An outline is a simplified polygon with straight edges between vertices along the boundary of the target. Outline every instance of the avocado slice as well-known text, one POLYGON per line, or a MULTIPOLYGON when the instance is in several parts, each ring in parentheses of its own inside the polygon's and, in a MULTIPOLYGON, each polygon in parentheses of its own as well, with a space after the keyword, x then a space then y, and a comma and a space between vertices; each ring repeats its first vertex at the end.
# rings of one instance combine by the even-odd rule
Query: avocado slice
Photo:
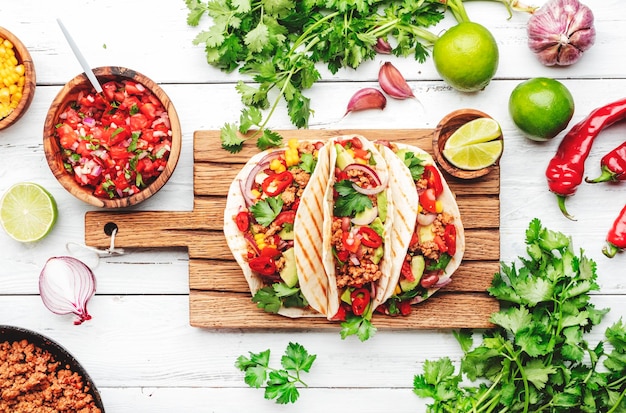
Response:
POLYGON ((373 254, 371 258, 371 260, 374 264, 378 264, 383 257, 384 253, 384 250, 382 246, 380 246, 375 249, 373 254))
POLYGON ((278 234, 281 239, 286 240, 294 240, 295 238, 293 228, 292 226, 290 230, 288 230, 285 228, 282 229, 278 234))
POLYGON ((386 190, 382 190, 384 191, 378 193, 377 196, 377 201, 378 215, 383 223, 386 221, 387 213, 387 199, 386 190))
POLYGON ((280 277, 285 283, 289 288, 294 287, 298 283, 298 279, 295 260, 294 248, 289 248, 283 252, 283 256, 285 259, 285 263, 283 267, 280 272, 280 277))
POLYGON ((343 146, 339 144, 335 144, 335 148, 337 153, 336 165, 339 169, 343 170, 349 165, 356 162, 354 158, 350 153, 349 154, 343 146))
POLYGON ((417 255, 412 257, 411 262, 411 270, 414 280, 410 281, 404 278, 400 278, 400 287, 403 292, 407 292, 415 289, 418 285, 422 277, 425 267, 425 261, 423 255, 417 255))

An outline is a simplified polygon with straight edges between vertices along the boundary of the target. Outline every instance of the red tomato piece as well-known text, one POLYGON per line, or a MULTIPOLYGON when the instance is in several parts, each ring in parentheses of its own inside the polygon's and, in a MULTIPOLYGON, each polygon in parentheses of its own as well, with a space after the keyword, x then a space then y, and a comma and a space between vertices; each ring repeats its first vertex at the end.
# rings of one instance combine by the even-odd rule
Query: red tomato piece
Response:
POLYGON ((358 250, 362 241, 357 238, 353 237, 351 233, 347 232, 343 232, 345 233, 342 233, 342 243, 345 250, 350 252, 355 254, 358 250))
POLYGON ((443 191, 443 183, 440 175, 438 171, 434 165, 425 165, 424 168, 424 172, 422 176, 427 182, 427 188, 431 188, 434 190, 436 199, 440 196, 443 191))
POLYGON ((363 314, 369 305, 371 296, 369 291, 365 288, 358 288, 353 291, 350 296, 351 298, 351 302, 352 310, 353 314, 359 316, 363 314))
POLYGON ((452 224, 447 224, 444 230, 444 234, 443 238, 447 247, 448 254, 453 255, 456 253, 456 249, 457 237, 456 227, 452 224))
POLYGON ((431 213, 436 213, 436 206, 437 198, 435 193, 435 189, 431 188, 428 188, 419 195, 419 202, 425 210, 431 213))

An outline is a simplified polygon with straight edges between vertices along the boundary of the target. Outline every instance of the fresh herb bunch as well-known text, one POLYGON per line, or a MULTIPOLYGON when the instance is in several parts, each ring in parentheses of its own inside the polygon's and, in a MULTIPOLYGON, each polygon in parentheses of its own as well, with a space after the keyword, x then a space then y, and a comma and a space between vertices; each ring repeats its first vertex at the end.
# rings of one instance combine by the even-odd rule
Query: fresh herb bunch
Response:
POLYGON ((265 387, 265 392, 264 397, 269 400, 275 399, 276 403, 281 404, 294 403, 299 397, 299 392, 296 384, 307 385, 300 378, 301 372, 308 372, 317 356, 310 354, 301 344, 289 342, 284 354, 281 359, 282 369, 274 369, 269 366, 270 358, 270 349, 257 353, 249 352, 249 358, 242 355, 236 360, 235 366, 240 370, 245 372, 244 382, 251 387, 258 388, 265 387))
POLYGON ((292 124, 299 128, 306 128, 313 111, 310 105, 310 99, 302 93, 322 77, 314 64, 325 63, 332 74, 343 68, 356 68, 364 61, 373 59, 376 54, 374 47, 378 39, 394 38, 393 54, 399 56, 413 56, 422 63, 429 53, 427 48, 438 38, 424 28, 434 25, 444 17, 445 1, 435 0, 344 0, 208 0, 185 0, 189 10, 187 24, 197 26, 205 13, 211 18, 211 26, 197 35, 193 42, 198 45, 204 45, 208 63, 226 72, 238 71, 250 76, 254 83, 239 82, 236 88, 244 104, 238 125, 227 122, 221 130, 222 148, 234 153, 240 151, 246 139, 256 138, 260 150, 282 144, 282 137, 268 128, 268 122, 281 100, 285 99, 292 124), (265 108, 270 110, 264 120, 262 112, 265 108))
POLYGON ((598 289, 595 261, 586 258, 583 250, 576 256, 570 239, 561 233, 545 229, 538 219, 533 219, 526 232, 527 258, 520 257, 522 267, 502 265, 501 273, 496 274, 489 292, 501 302, 501 310, 492 315, 491 320, 497 327, 484 333, 481 344, 473 348, 472 332, 463 330, 454 333, 464 352, 458 373, 449 357, 425 362, 423 374, 414 377, 414 391, 418 396, 434 399, 434 403, 427 408, 431 412, 626 412, 626 329, 621 321, 608 328, 605 335, 614 350, 606 354, 603 341, 592 347, 585 339, 585 334, 601 322, 608 309, 598 310, 590 301, 590 292, 598 289), (473 382, 478 380, 478 385, 466 385, 465 378, 473 382), (603 364, 605 371, 600 371, 603 364))

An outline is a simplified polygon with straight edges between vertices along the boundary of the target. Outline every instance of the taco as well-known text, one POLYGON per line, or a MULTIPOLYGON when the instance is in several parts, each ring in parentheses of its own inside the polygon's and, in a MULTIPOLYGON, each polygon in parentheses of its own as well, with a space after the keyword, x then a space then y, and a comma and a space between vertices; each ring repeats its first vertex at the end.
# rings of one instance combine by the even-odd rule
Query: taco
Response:
MULTIPOLYGON (((382 304, 377 307, 377 311, 391 315, 409 315, 412 305, 422 302, 451 281, 451 276, 461 263, 465 248, 464 232, 459 210, 454 195, 429 154, 419 148, 409 145, 392 143, 381 151, 390 170, 390 174, 403 182, 391 185, 392 197, 397 203, 407 207, 395 209, 397 215, 414 205, 418 206, 416 218, 408 236, 392 240, 392 248, 400 253, 394 259, 389 284, 382 304)), ((400 231, 399 223, 405 221, 397 218, 393 222, 400 231)), ((400 229, 406 233, 406 227, 400 229)))
POLYGON ((241 268, 251 291, 253 302, 266 311, 290 317, 319 316, 326 306, 324 275, 321 260, 321 234, 319 239, 314 235, 321 232, 322 220, 311 207, 322 203, 323 193, 329 178, 329 159, 327 149, 323 142, 303 141, 291 139, 286 148, 267 150, 252 157, 237 175, 229 189, 224 215, 224 231, 228 245, 241 268), (300 268, 312 269, 302 279, 300 268), (302 284, 311 292, 305 297, 301 288, 302 284), (300 253, 304 249, 312 251, 313 256, 300 253), (295 237, 295 230, 301 230, 304 236, 295 237), (299 223, 304 220, 307 224, 304 231, 299 223), (319 265, 315 264, 315 255, 319 256, 319 265), (316 291, 323 290, 323 294, 316 291))
POLYGON ((323 246, 324 264, 328 280, 328 307, 326 313, 327 318, 333 320, 357 320, 368 327, 374 309, 373 304, 375 300, 381 300, 387 289, 392 266, 391 252, 391 244, 387 241, 392 230, 394 211, 394 204, 389 192, 389 173, 384 159, 372 142, 361 136, 352 135, 333 138, 329 142, 331 176, 326 190, 323 246))

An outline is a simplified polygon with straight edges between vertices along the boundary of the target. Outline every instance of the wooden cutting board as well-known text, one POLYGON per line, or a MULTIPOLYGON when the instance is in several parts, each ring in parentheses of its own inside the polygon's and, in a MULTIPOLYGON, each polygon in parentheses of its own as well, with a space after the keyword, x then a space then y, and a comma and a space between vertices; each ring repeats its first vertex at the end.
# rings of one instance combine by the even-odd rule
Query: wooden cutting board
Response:
MULTIPOLYGON (((305 318, 293 319, 265 312, 252 303, 248 286, 226 243, 223 231, 223 215, 228 187, 245 162, 258 151, 253 145, 247 145, 239 154, 230 154, 220 148, 219 131, 195 131, 194 136, 194 205, 192 211, 123 211, 119 212, 89 211, 85 217, 85 244, 93 247, 106 248, 110 245, 109 229, 111 224, 118 226, 114 246, 124 248, 185 247, 189 254, 190 322, 191 326, 220 329, 304 329, 339 328, 338 323, 332 323, 323 318, 305 318)), ((409 317, 374 316, 373 323, 378 329, 416 329, 487 328, 492 327, 488 317, 500 308, 498 302, 487 294, 493 275, 498 272, 500 255, 499 206, 500 170, 497 166, 492 172, 481 178, 465 181, 444 174, 452 190, 456 194, 466 235, 466 250, 462 264, 453 277, 453 282, 414 309, 409 317)), ((432 129, 405 129, 401 130, 309 130, 277 131, 287 138, 312 139, 326 139, 337 135, 360 134, 372 140, 383 139, 411 144, 432 153, 432 129)))

